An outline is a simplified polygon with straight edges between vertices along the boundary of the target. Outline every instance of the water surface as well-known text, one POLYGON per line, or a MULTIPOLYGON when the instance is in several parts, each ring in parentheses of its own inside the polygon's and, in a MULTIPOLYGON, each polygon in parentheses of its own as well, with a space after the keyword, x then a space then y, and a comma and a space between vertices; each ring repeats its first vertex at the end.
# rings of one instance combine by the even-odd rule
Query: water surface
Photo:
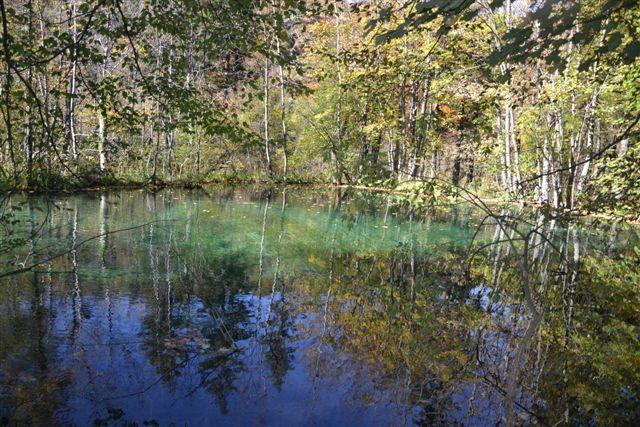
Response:
POLYGON ((370 193, 308 189, 213 188, 206 191, 125 191, 23 199, 23 221, 15 226, 29 239, 2 259, 2 272, 65 252, 27 273, 0 278, 0 424, 149 425, 349 425, 630 424, 640 416, 640 269, 637 230, 617 224, 561 223, 534 212, 500 211, 498 221, 479 209, 463 204, 435 212, 421 211, 399 200, 370 193))

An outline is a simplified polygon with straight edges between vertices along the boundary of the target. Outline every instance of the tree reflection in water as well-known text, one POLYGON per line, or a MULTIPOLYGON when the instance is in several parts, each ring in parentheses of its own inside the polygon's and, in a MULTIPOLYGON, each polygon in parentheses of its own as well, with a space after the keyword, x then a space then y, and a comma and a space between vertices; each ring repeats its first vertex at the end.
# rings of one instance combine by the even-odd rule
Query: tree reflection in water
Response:
MULTIPOLYGON (((396 199, 356 192, 291 189, 280 191, 216 189, 209 192, 127 192, 65 197, 47 221, 42 238, 26 245, 44 257, 65 250, 92 235, 103 236, 28 273, 5 278, 0 288, 0 415, 3 423, 140 423, 323 424, 626 424, 638 418, 639 389, 640 259, 637 231, 619 224, 565 223, 538 212, 506 208, 496 213, 464 205, 440 212, 423 212, 396 199), (114 235, 107 232, 146 222, 150 225, 114 235)), ((35 228, 39 222, 38 198, 32 198, 26 212, 35 228)))

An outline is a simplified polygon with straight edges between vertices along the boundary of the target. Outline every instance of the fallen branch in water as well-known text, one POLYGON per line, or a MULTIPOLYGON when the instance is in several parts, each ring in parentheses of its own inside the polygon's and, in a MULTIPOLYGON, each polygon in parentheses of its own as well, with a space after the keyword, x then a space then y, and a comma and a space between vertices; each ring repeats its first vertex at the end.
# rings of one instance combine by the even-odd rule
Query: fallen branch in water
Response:
POLYGON ((101 234, 95 235, 80 242, 69 249, 60 253, 53 255, 34 263, 8 272, 0 273, 0 279, 6 277, 27 272, 28 272, 34 268, 47 263, 55 259, 68 254, 76 250, 80 247, 89 242, 105 236, 141 228, 157 223, 171 221, 175 220, 158 220, 139 225, 107 232, 101 234))

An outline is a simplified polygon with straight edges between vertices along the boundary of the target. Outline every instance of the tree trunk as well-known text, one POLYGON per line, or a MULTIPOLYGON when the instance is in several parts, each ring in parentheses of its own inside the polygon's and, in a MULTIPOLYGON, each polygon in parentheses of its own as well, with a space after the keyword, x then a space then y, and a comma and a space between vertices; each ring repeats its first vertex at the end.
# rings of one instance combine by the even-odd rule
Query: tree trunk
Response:
MULTIPOLYGON (((98 145, 99 165, 99 169, 102 174, 105 170, 106 161, 105 150, 106 135, 105 124, 105 115, 101 108, 98 111, 98 145)), ((155 175, 155 167, 154 169, 154 177, 155 175)))
POLYGON ((341 160, 338 153, 342 146, 342 78, 341 55, 341 34, 340 25, 341 9, 338 5, 338 1, 334 0, 335 20, 335 42, 336 66, 338 85, 338 96, 336 110, 336 142, 332 148, 332 156, 335 166, 334 183, 339 185, 341 181, 343 172, 341 164, 341 160))
MULTIPOLYGON (((282 141, 283 155, 283 177, 286 181, 288 173, 288 158, 287 137, 286 110, 286 84, 283 66, 281 62, 279 65, 280 94, 281 120, 282 141)), ((276 37, 276 41, 277 53, 279 57, 281 53, 280 48, 280 41, 278 37, 276 37)), ((279 59, 282 61, 282 58, 279 59)))
POLYGON ((269 61, 268 57, 265 57, 264 74, 264 101, 263 105, 264 125, 264 138, 265 150, 267 166, 267 172, 269 177, 273 176, 272 175, 272 167, 270 151, 269 121, 269 61))
POLYGON ((14 151, 12 130, 11 105, 12 67, 12 59, 10 51, 9 42, 10 36, 8 28, 8 24, 4 0, 0 0, 0 11, 2 19, 2 29, 3 35, 2 39, 6 72, 4 90, 5 115, 6 135, 7 146, 13 169, 14 178, 17 182, 17 168, 14 151))
POLYGON ((77 8, 76 1, 72 0, 69 11, 69 16, 70 22, 69 24, 73 43, 73 47, 70 49, 72 58, 71 71, 69 76, 68 91, 69 96, 67 102, 66 127, 66 143, 70 145, 73 159, 77 160, 76 132, 75 129, 75 107, 76 85, 77 63, 76 53, 77 37, 77 23, 76 12, 77 8))

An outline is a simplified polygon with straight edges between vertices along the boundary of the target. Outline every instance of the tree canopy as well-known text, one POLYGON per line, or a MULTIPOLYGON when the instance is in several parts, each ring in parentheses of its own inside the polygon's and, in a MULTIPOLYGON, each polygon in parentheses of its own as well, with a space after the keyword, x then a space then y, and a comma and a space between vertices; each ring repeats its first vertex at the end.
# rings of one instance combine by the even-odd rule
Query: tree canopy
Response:
POLYGON ((555 209, 603 210, 626 215, 635 210, 635 202, 618 202, 635 191, 636 181, 623 179, 625 167, 633 169, 640 117, 639 8, 632 0, 531 1, 525 0, 470 1, 419 0, 315 1, 292 0, 131 2, 127 0, 2 1, 2 144, 0 173, 5 190, 80 187, 129 182, 158 186, 167 183, 195 184, 215 180, 315 181, 374 186, 431 186, 460 187, 506 199, 537 202, 555 209), (603 183, 615 181, 615 194, 609 194, 603 183))

